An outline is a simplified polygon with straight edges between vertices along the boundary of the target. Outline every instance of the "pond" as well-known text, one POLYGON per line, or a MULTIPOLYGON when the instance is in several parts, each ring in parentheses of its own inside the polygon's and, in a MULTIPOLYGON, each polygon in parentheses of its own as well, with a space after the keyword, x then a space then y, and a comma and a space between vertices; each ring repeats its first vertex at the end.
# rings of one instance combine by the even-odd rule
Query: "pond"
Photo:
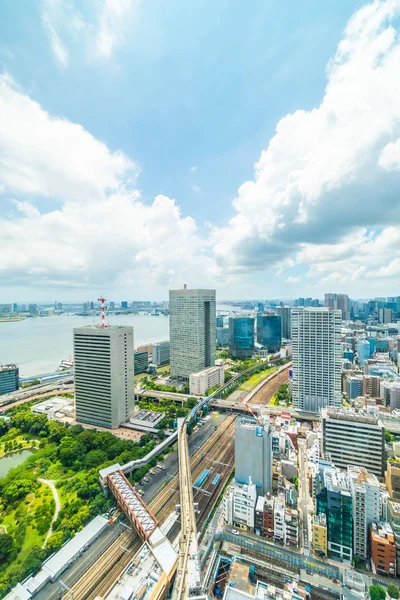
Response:
POLYGON ((34 451, 33 449, 25 449, 13 453, 6 456, 0 459, 0 479, 6 476, 10 469, 14 468, 18 466, 24 462, 34 451))

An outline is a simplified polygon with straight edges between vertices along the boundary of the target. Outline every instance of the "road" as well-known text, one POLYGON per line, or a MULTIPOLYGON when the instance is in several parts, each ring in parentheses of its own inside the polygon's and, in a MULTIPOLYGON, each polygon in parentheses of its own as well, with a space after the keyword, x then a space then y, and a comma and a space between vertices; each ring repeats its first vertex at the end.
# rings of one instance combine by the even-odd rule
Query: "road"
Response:
POLYGON ((55 396, 61 393, 69 393, 74 391, 74 384, 57 382, 53 384, 35 386, 11 395, 14 399, 13 403, 8 396, 1 396, 0 413, 4 413, 8 410, 19 405, 36 399, 47 398, 52 395, 55 396), (19 394, 16 397, 15 394, 19 394))
POLYGON ((301 439, 298 440, 299 448, 299 452, 298 456, 299 464, 299 494, 298 507, 302 517, 302 524, 301 528, 302 534, 302 543, 304 554, 309 556, 310 552, 309 527, 308 500, 307 469, 308 463, 306 441, 301 439))
POLYGON ((41 478, 38 478, 38 481, 45 485, 49 486, 53 494, 55 502, 55 512, 47 534, 42 546, 43 549, 46 545, 47 541, 50 536, 52 532, 52 528, 53 524, 57 519, 59 513, 61 509, 61 503, 59 497, 58 492, 54 484, 54 481, 41 478))

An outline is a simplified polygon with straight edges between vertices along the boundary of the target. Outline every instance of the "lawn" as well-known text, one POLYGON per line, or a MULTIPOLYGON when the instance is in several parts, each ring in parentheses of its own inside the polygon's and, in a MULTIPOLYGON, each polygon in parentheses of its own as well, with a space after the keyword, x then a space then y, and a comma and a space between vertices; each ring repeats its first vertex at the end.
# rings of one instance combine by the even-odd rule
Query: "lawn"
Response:
POLYGON ((274 372, 278 370, 278 367, 272 367, 264 371, 260 371, 260 372, 253 375, 239 386, 239 389, 245 391, 250 391, 258 384, 269 376, 274 372))

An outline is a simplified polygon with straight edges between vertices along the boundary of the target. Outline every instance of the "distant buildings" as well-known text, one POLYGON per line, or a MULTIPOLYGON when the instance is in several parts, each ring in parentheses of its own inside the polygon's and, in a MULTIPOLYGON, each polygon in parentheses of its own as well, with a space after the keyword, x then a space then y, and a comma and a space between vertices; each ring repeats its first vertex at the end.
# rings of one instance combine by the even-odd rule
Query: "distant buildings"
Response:
POLYGON ((292 308, 287 306, 276 306, 276 312, 281 318, 281 337, 287 340, 291 339, 291 314, 292 308))
POLYGON ((239 417, 236 422, 235 427, 235 477, 237 482, 242 483, 248 482, 250 477, 252 482, 256 485, 258 494, 263 495, 267 493, 272 493, 272 432, 269 424, 260 425, 253 419, 246 417, 239 417))
POLYGON ((229 345, 230 337, 230 332, 229 327, 217 327, 216 332, 217 340, 217 344, 220 346, 227 346, 229 345))
POLYGON ((371 350, 371 346, 368 340, 366 339, 359 339, 357 342, 357 350, 358 362, 361 367, 363 366, 365 361, 369 359, 372 353, 371 350))
POLYGON ((384 432, 384 426, 378 417, 367 413, 331 408, 326 408, 321 411, 322 421, 323 451, 324 456, 329 458, 336 466, 345 469, 350 465, 356 464, 366 468, 370 472, 380 477, 384 474, 385 455, 384 432))
POLYGON ((257 335, 257 342, 261 345, 267 347, 268 351, 272 353, 279 351, 281 347, 282 338, 281 333, 281 318, 279 315, 271 314, 264 314, 260 315, 257 315, 256 319, 257 335))
POLYGON ((13 312, 13 305, 11 304, 0 304, 0 314, 9 314, 13 312))
POLYGON ((216 386, 220 386, 224 384, 224 366, 222 360, 222 364, 211 367, 190 375, 189 382, 190 388, 190 394, 199 395, 205 395, 208 390, 216 386))
POLYGON ((215 290, 199 289, 191 290, 186 288, 181 290, 170 290, 169 295, 170 325, 170 356, 171 378, 188 380, 191 374, 197 372, 214 365, 216 356, 216 297, 215 290))
POLYGON ((134 354, 134 374, 139 374, 147 371, 149 362, 149 356, 147 351, 135 351, 134 354))
POLYGON ((350 302, 349 298, 347 294, 342 294, 327 293, 325 296, 325 306, 334 310, 341 310, 342 320, 346 321, 350 320, 350 302))
POLYGON ((255 334, 254 328, 255 326, 255 321, 253 317, 238 317, 229 317, 229 333, 230 337, 229 344, 229 352, 233 357, 243 359, 249 358, 254 354, 255 334))
POLYGON ((157 367, 165 365, 170 362, 170 341, 163 341, 156 343, 152 344, 152 363, 156 365, 157 367))
POLYGON ((296 408, 309 412, 317 412, 322 408, 328 406, 341 406, 341 320, 339 311, 328 308, 312 308, 295 308, 292 312, 292 356, 293 366, 292 389, 293 404, 296 408))
POLYGON ((7 394, 17 391, 19 388, 19 368, 14 364, 7 365, 0 365, 0 395, 7 394))
POLYGON ((346 394, 348 399, 354 399, 358 397, 363 395, 363 375, 356 375, 352 376, 346 376, 346 394))
POLYGON ((134 407, 134 367, 133 344, 133 327, 111 326, 103 328, 92 326, 74 328, 73 332, 74 338, 75 400, 77 421, 107 428, 115 428, 129 419, 134 407))

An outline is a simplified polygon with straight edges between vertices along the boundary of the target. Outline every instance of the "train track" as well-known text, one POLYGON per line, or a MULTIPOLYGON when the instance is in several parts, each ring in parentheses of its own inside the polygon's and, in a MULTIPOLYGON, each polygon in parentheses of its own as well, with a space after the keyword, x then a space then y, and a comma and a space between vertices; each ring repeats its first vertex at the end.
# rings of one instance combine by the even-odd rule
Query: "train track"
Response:
POLYGON ((288 382, 288 368, 286 368, 263 386, 255 393, 249 402, 249 404, 262 405, 267 405, 269 404, 281 385, 288 382))

